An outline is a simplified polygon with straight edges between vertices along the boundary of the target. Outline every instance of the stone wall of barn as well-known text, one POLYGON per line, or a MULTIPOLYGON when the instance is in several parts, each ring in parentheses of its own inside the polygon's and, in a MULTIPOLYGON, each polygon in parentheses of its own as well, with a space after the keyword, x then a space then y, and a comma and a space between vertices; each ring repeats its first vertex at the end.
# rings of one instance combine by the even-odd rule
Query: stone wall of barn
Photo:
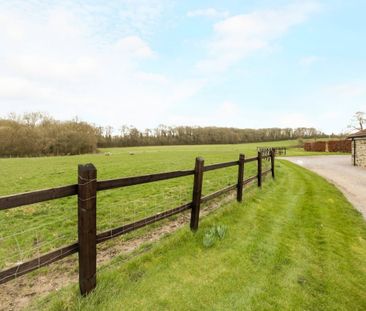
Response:
MULTIPOLYGON (((366 139, 356 139, 356 166, 366 167, 366 139)), ((352 164, 354 164, 354 145, 352 141, 352 164)))

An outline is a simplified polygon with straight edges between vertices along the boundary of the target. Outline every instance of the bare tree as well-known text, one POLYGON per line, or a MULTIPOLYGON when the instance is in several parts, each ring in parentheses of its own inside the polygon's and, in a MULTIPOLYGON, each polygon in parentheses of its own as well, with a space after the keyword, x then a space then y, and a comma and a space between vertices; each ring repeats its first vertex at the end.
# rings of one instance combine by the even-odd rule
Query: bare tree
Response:
POLYGON ((357 111, 353 116, 351 123, 348 127, 349 128, 360 131, 364 129, 366 122, 366 113, 361 111, 357 111))

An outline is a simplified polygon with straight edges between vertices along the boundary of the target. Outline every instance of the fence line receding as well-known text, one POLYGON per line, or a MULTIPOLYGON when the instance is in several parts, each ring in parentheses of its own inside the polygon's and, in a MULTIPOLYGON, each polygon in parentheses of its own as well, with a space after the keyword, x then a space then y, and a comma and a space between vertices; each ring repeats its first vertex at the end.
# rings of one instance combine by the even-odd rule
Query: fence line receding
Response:
POLYGON ((175 171, 155 174, 97 181, 97 170, 93 164, 78 165, 78 184, 0 197, 0 210, 6 210, 25 205, 78 195, 78 240, 71 244, 52 251, 39 257, 17 265, 0 272, 0 284, 52 263, 75 253, 79 253, 79 285, 81 294, 86 295, 96 287, 96 245, 103 242, 188 210, 191 210, 190 228, 195 232, 199 226, 200 205, 232 190, 237 190, 237 201, 242 203, 244 186, 256 180, 259 188, 262 186, 262 177, 270 173, 275 177, 275 159, 276 151, 274 147, 263 153, 259 151, 257 157, 247 158, 241 153, 238 160, 228 162, 213 164, 205 166, 203 158, 196 158, 195 168, 193 170, 175 171), (122 226, 97 233, 96 226, 97 192, 101 191, 176 178, 193 175, 192 201, 173 208, 122 226), (204 173, 210 171, 234 166, 238 166, 237 183, 228 186, 215 192, 202 196, 202 188, 204 173), (257 162, 257 175, 245 179, 245 163, 257 162), (262 170, 262 160, 269 160, 271 164, 270 169, 262 170))

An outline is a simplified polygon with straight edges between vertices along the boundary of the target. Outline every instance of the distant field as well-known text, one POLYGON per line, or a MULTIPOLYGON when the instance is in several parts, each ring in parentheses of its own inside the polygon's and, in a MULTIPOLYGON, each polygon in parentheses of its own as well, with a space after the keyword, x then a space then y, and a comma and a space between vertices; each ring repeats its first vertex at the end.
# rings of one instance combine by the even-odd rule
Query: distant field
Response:
MULTIPOLYGON (((239 153, 245 153, 247 157, 256 155, 256 146, 281 146, 290 147, 295 145, 297 141, 283 141, 278 142, 231 145, 168 146, 102 149, 100 154, 56 157, 24 158, 0 159, 0 195, 5 195, 75 183, 77 179, 77 165, 91 162, 98 168, 98 179, 105 179, 139 175, 174 170, 193 169, 195 156, 203 156, 206 164, 234 160, 238 158, 239 153), (110 151, 110 156, 103 155, 110 151)), ((0 269, 10 266, 17 262, 24 261, 54 248, 74 242, 77 238, 77 205, 76 198, 67 198, 18 208, 8 211, 0 211, 0 269)), ((192 184, 192 176, 178 179, 98 193, 97 227, 99 231, 118 226, 177 206, 182 203, 189 202, 191 198, 192 184)), ((237 174, 236 167, 205 173, 203 193, 207 194, 230 184, 236 183, 237 174)), ((246 177, 255 175, 255 163, 246 165, 246 177)), ((289 149, 289 155, 300 155, 305 153, 299 149, 289 149)), ((264 161, 264 165, 268 165, 268 161, 264 161)))
POLYGON ((366 224, 361 216, 335 187, 317 175, 298 166, 282 160, 277 162, 277 181, 266 180, 261 191, 254 187, 245 193, 246 200, 242 203, 233 202, 222 207, 209 216, 202 218, 199 230, 193 235, 187 226, 174 233, 141 254, 126 262, 123 254, 115 258, 98 273, 98 282, 96 290, 85 298, 80 297, 77 284, 71 285, 35 302, 30 309, 35 310, 205 310, 366 310, 365 294, 366 290, 366 224), (210 247, 204 247, 203 240, 206 231, 218 225, 224 225, 227 229, 225 236, 210 247))

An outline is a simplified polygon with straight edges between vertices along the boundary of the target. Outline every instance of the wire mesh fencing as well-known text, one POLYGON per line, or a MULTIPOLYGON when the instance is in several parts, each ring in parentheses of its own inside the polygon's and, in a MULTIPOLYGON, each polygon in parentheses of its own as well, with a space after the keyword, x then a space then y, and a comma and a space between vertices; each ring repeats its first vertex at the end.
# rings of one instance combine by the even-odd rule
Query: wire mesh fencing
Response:
POLYGON ((0 208, 1 212, 0 225, 0 284, 74 253, 79 253, 79 281, 82 294, 86 294, 95 287, 96 261, 96 245, 163 220, 173 218, 186 211, 191 211, 191 229, 197 230, 199 221, 200 205, 223 194, 233 190, 237 190, 237 199, 241 202, 242 191, 245 184, 257 180, 260 187, 264 175, 271 172, 274 178, 274 152, 263 157, 260 151, 256 157, 245 159, 244 154, 236 161, 204 165, 204 159, 197 158, 194 170, 177 171, 99 181, 96 177, 96 168, 91 164, 79 167, 79 180, 78 184, 0 198, 0 208))

